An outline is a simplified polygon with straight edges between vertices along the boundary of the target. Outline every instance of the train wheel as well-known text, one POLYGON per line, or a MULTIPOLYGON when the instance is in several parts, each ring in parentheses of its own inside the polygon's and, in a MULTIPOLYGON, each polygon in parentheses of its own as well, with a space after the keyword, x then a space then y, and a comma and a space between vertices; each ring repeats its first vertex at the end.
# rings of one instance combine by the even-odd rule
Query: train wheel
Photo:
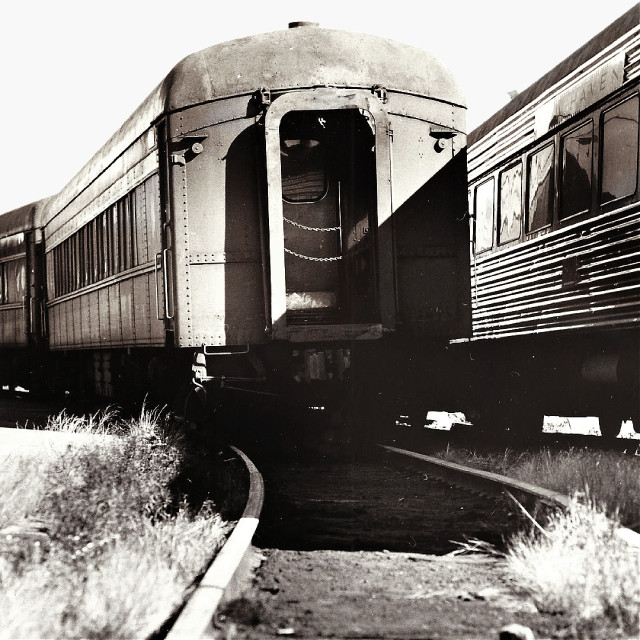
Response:
POLYGON ((207 394, 203 386, 193 386, 187 394, 184 403, 183 416, 189 422, 198 425, 204 423, 208 416, 208 403, 207 394))
POLYGON ((612 407, 601 411, 599 415, 599 419, 600 429, 602 437, 608 440, 614 440, 619 434, 624 416, 622 412, 616 408, 612 407))

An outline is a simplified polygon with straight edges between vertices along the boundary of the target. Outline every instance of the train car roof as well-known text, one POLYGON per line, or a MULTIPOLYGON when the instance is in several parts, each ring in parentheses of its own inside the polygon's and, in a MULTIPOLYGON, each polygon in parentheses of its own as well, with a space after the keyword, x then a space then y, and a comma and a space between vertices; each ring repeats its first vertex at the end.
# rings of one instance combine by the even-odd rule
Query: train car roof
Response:
POLYGON ((227 96, 251 93, 264 86, 276 91, 295 88, 321 86, 369 87, 375 84, 391 89, 435 98, 460 105, 464 105, 464 99, 451 73, 434 57, 422 50, 405 44, 375 36, 317 27, 301 27, 247 37, 213 46, 183 59, 164 80, 160 89, 165 95, 165 111, 170 112, 191 105, 227 96))
POLYGON ((469 133, 468 140, 468 146, 472 145, 526 106, 573 71, 593 57, 599 52, 617 40, 640 23, 640 4, 637 4, 624 14, 526 89, 513 98, 510 102, 479 126, 469 133))
POLYGON ((34 229, 37 215, 43 208, 50 199, 46 198, 0 214, 0 238, 8 237, 20 233, 27 232, 34 229))
POLYGON ((432 55, 418 48, 380 37, 312 26, 304 26, 244 38, 218 44, 188 56, 178 63, 123 125, 52 201, 46 218, 61 210, 159 118, 163 115, 199 104, 237 95, 250 95, 262 87, 277 91, 309 87, 337 86, 369 88, 379 84, 390 90, 430 97, 461 106, 465 105, 463 95, 452 73, 432 55))

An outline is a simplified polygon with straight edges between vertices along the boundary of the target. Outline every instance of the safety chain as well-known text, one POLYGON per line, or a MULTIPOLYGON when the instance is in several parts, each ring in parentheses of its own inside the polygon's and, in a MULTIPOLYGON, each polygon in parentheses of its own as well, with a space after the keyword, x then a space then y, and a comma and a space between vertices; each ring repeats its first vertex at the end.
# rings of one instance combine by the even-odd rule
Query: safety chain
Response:
POLYGON ((296 257, 307 260, 317 262, 328 262, 340 260, 342 259, 342 256, 329 257, 325 257, 321 258, 308 256, 297 253, 285 247, 285 252, 290 254, 296 257))
POLYGON ((319 228, 306 226, 291 220, 284 217, 284 221, 296 227, 309 231, 327 232, 336 231, 340 231, 341 227, 340 226, 324 228, 319 228))

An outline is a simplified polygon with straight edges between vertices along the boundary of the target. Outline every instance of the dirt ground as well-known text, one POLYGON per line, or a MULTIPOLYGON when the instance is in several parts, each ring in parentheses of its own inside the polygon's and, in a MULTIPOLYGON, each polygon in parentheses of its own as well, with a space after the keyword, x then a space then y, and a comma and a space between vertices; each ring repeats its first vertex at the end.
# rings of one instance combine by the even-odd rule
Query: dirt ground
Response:
POLYGON ((541 615, 523 593, 519 593, 509 578, 501 559, 459 556, 453 557, 391 552, 301 551, 264 549, 255 551, 260 563, 251 586, 241 598, 228 604, 221 615, 221 637, 252 639, 284 636, 302 638, 364 638, 444 640, 498 639, 500 628, 516 622, 530 627, 538 638, 556 638, 556 630, 562 626, 562 618, 541 615))

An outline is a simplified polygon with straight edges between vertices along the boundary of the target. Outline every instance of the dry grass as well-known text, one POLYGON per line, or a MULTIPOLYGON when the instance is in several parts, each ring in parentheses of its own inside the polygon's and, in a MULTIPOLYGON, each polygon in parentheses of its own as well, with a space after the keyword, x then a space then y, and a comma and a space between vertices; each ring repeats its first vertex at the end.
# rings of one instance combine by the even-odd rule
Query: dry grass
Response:
POLYGON ((27 547, 8 546, 0 557, 0 609, 3 613, 0 638, 136 638, 149 636, 182 599, 185 590, 222 542, 229 527, 215 513, 210 499, 193 506, 179 490, 186 480, 194 484, 198 479, 190 476, 189 452, 182 435, 158 413, 144 409, 139 419, 125 424, 116 420, 113 412, 84 419, 59 415, 48 425, 56 430, 114 434, 38 458, 14 460, 0 472, 0 491, 4 498, 0 507, 0 527, 26 518, 47 522, 51 548, 43 562, 37 562, 27 547))
POLYGON ((592 501, 620 519, 623 526, 634 528, 640 527, 640 458, 615 452, 572 448, 558 451, 543 448, 537 451, 515 452, 509 448, 500 454, 480 454, 474 451, 459 449, 451 449, 435 454, 444 459, 472 466, 508 476, 569 495, 580 494, 589 496, 592 501))
POLYGON ((635 637, 640 628, 640 555, 614 533, 622 525, 637 528, 640 524, 640 459, 613 452, 602 452, 577 449, 554 451, 547 449, 530 452, 505 451, 500 454, 479 454, 471 450, 448 450, 437 454, 442 458, 512 477, 574 496, 567 513, 551 513, 546 521, 531 527, 530 531, 517 533, 509 541, 506 558, 515 580, 531 597, 540 611, 560 614, 570 622, 570 628, 564 630, 562 637, 599 640, 635 637))
POLYGON ((506 559, 515 579, 523 590, 529 593, 539 610, 548 613, 560 613, 571 622, 566 634, 571 637, 600 639, 627 638, 640 629, 640 556, 630 551, 629 547, 614 533, 620 524, 599 506, 588 500, 584 502, 574 498, 567 512, 553 514, 545 524, 542 531, 535 529, 528 533, 517 534, 510 542, 506 559))

